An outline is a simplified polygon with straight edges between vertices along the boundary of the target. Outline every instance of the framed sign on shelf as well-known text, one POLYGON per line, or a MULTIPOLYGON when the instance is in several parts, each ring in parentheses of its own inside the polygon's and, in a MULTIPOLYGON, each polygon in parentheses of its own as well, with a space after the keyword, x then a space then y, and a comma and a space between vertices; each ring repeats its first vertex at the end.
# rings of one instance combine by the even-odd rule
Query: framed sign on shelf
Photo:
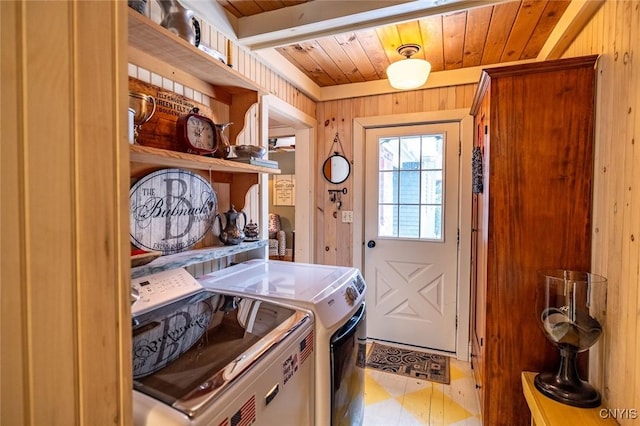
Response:
POLYGON ((284 206, 291 206, 295 205, 295 175, 273 175, 274 197, 273 205, 284 206))

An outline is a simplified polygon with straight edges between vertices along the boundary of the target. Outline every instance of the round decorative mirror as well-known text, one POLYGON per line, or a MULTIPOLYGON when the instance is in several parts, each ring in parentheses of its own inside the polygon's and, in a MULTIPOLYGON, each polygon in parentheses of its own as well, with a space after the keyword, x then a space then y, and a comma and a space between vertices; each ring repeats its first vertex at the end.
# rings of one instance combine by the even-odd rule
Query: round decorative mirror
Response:
POLYGON ((349 177, 350 171, 350 164, 346 157, 337 153, 335 153, 326 159, 323 165, 323 175, 328 181, 334 184, 339 184, 345 181, 349 177))

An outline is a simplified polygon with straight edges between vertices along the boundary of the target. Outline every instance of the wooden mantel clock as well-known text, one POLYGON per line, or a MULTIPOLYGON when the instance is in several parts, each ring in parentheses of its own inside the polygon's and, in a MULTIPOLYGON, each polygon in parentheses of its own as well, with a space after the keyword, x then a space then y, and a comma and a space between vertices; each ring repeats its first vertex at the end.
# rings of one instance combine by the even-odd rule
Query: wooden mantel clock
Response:
POLYGON ((218 149, 218 139, 215 125, 213 121, 207 117, 199 114, 199 109, 194 107, 186 114, 180 116, 176 123, 176 134, 179 144, 189 153, 195 153, 201 155, 213 154, 218 149))

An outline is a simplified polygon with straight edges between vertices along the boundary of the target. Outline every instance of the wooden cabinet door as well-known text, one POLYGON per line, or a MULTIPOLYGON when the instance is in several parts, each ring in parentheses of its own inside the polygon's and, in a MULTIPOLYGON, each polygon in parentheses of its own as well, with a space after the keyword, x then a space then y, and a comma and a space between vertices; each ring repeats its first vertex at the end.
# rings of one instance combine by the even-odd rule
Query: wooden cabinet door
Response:
POLYGON ((475 123, 474 149, 479 150, 480 168, 475 170, 474 173, 481 173, 481 187, 475 189, 472 202, 472 247, 473 252, 472 267, 472 310, 471 317, 472 325, 471 329, 472 335, 472 364, 481 406, 483 406, 486 389, 485 370, 485 334, 486 330, 487 242, 488 237, 487 230, 488 210, 486 209, 489 185, 486 167, 488 163, 486 153, 488 146, 489 112, 488 114, 489 96, 485 95, 476 116, 475 123))

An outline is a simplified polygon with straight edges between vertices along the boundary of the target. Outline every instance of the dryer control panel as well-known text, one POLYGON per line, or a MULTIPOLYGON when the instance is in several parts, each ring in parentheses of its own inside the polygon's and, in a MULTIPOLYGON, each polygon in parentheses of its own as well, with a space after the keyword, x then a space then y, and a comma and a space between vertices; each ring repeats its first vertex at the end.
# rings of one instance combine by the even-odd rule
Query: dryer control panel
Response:
POLYGON ((202 286, 192 275, 182 268, 163 271, 149 275, 132 279, 131 284, 131 304, 132 316, 143 313, 155 308, 169 303, 185 296, 196 292, 202 289, 202 286))

